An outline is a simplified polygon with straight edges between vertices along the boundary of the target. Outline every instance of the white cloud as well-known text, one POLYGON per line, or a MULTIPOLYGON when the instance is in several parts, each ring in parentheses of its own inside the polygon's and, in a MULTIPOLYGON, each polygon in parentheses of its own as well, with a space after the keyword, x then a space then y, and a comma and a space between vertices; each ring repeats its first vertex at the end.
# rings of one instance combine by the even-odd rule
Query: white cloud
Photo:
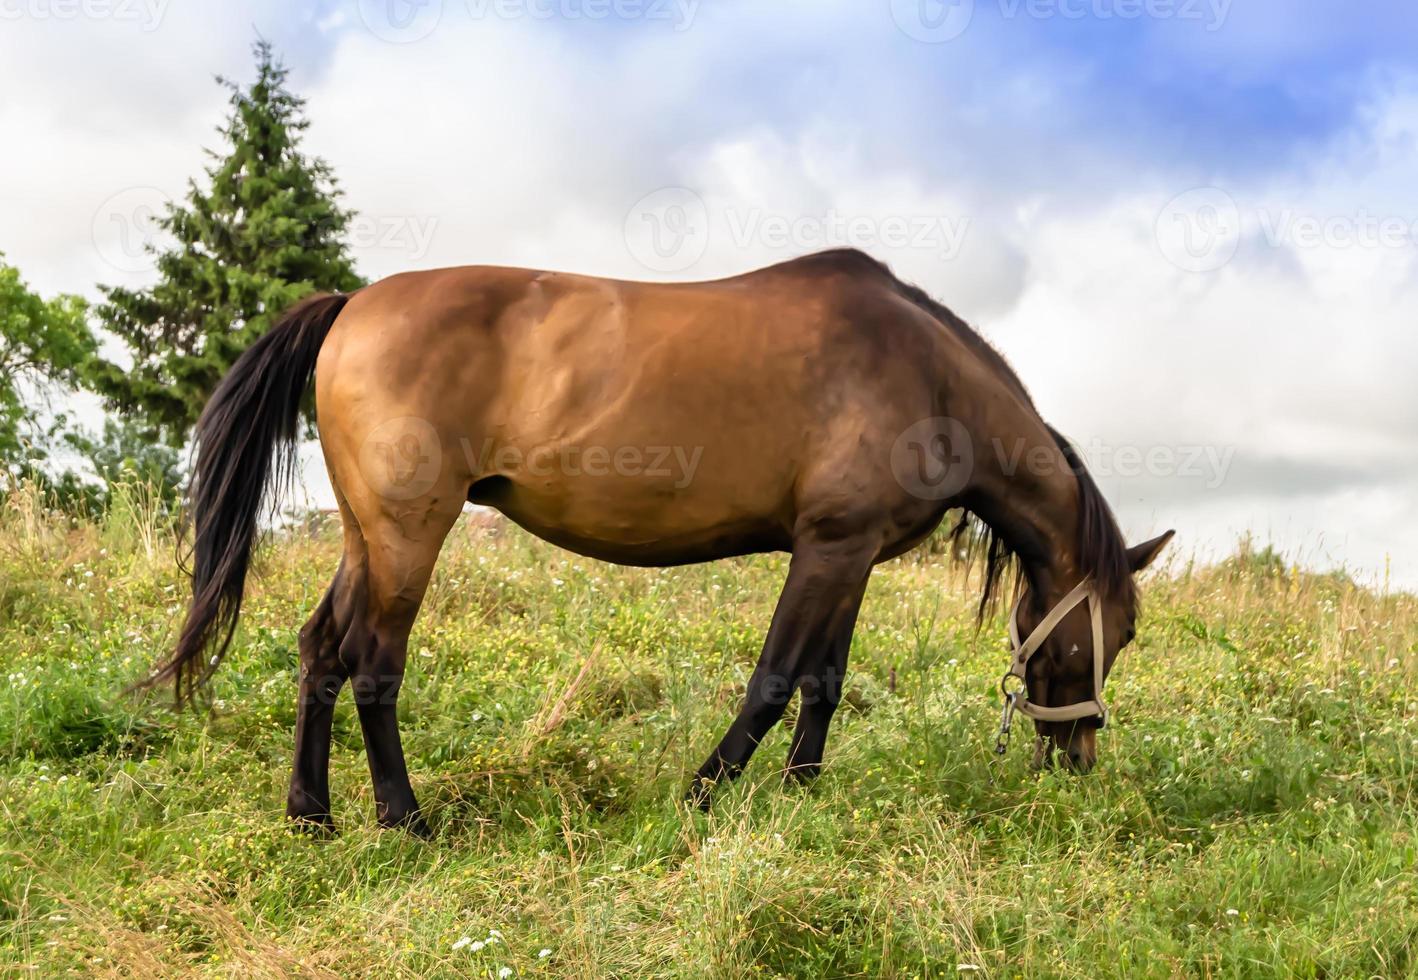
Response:
MULTIPOLYGON (((1283 218, 1408 217, 1418 138, 1418 87, 1406 77, 1374 73, 1371 99, 1353 127, 1299 162, 1225 186, 1241 220, 1235 258, 1212 273, 1187 272, 1169 262, 1154 237, 1159 210, 1180 191, 1216 180, 1152 159, 1099 123, 1084 68, 1014 63, 1006 46, 913 44, 892 25, 883 4, 698 3, 688 30, 652 23, 584 23, 574 31, 533 18, 471 18, 464 2, 443 3, 437 28, 416 43, 392 44, 366 28, 359 3, 291 15, 273 0, 246 8, 171 0, 156 27, 98 19, 6 23, 0 37, 0 91, 26 94, 0 101, 0 131, 24 134, 25 154, 9 154, 0 199, 0 246, 38 288, 93 293, 94 283, 144 280, 113 265, 111 196, 136 187, 177 195, 202 164, 225 105, 212 73, 247 78, 253 27, 282 46, 311 113, 308 149, 331 161, 351 204, 366 217, 356 252, 365 274, 480 261, 635 277, 699 278, 731 273, 830 244, 860 244, 976 324, 1010 356, 1049 419, 1084 445, 1233 449, 1226 479, 1105 476, 1103 482, 1133 532, 1174 525, 1201 551, 1225 551, 1245 528, 1313 554, 1378 570, 1390 552, 1401 580, 1418 585, 1418 530, 1404 517, 1415 492, 1413 364, 1416 248, 1297 243, 1292 222, 1278 244, 1266 239, 1283 218), (625 238, 638 201, 673 186, 693 193, 664 203, 702 209, 703 239, 659 269, 625 238)), ((1185 34, 1186 45, 1256 45, 1244 21, 1230 32, 1185 34)), ((318 485, 318 451, 309 450, 309 482, 318 485)))
POLYGON ((1030 279, 1019 304, 989 329, 1030 385, 1047 416, 1082 442, 1096 438, 1108 446, 1202 446, 1235 453, 1220 486, 1162 475, 1101 480, 1135 533, 1176 524, 1204 553, 1224 548, 1238 532, 1251 528, 1286 548, 1377 573, 1390 558, 1396 580, 1418 584, 1418 528, 1407 516, 1418 493, 1418 393, 1410 379, 1418 355, 1411 311, 1418 307, 1418 240, 1366 243, 1361 232, 1370 217, 1418 230, 1410 189, 1397 175, 1412 166, 1418 123, 1410 86, 1384 83, 1358 124, 1303 167, 1253 185, 1227 188, 1239 216, 1242 243, 1234 259, 1215 272, 1191 273, 1168 262, 1153 233, 1158 211, 1183 186, 1134 187, 1102 211, 1043 215, 1029 226, 1030 279), (1314 240, 1295 230, 1306 219, 1321 229, 1314 240))

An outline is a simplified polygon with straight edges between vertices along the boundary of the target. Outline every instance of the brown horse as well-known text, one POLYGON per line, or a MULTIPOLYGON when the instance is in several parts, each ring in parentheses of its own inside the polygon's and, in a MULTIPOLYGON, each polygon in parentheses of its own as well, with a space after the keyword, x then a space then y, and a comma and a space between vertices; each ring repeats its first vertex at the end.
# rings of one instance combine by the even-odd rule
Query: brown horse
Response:
MULTIPOLYGON (((802 698, 786 772, 808 778, 819 770, 860 604, 873 566, 916 546, 956 507, 982 521, 987 602, 1011 558, 1021 570, 1018 626, 1029 632, 1076 586, 1090 590, 1098 628, 1082 602, 1041 633, 1024 682, 1034 706, 1093 704, 1102 677, 1133 633, 1137 602, 1132 575, 1153 560, 1172 532, 1129 550, 1099 490, 1068 443, 1042 421, 1020 381, 996 352, 955 315, 863 253, 839 249, 712 283, 654 284, 507 268, 467 267, 396 275, 350 295, 319 295, 301 302, 241 357, 215 391, 197 428, 192 497, 194 528, 193 599, 175 654, 149 681, 172 680, 182 702, 208 678, 231 642, 265 491, 290 464, 304 392, 313 373, 320 440, 343 521, 344 554, 330 588, 300 634, 299 703, 287 814, 298 821, 331 824, 327 774, 333 705, 346 680, 354 690, 381 822, 427 832, 408 779, 395 716, 409 635, 443 541, 467 501, 490 505, 536 535, 581 554, 623 564, 665 566, 765 551, 790 551, 788 577, 738 717, 696 775, 690 794, 703 806, 713 783, 737 776, 796 691, 802 698)), ((1050 721, 1035 718, 1040 733, 1078 769, 1093 765, 1097 719, 1050 721)))

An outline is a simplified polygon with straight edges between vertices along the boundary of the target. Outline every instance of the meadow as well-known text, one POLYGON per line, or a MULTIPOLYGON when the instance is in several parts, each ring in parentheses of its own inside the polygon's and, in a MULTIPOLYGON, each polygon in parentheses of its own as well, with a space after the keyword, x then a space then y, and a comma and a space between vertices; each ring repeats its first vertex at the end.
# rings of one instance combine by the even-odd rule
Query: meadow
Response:
POLYGON ((1021 730, 1002 764, 991 755, 1005 651, 1001 613, 976 630, 973 579, 939 544, 879 567, 867 596, 823 776, 808 790, 781 785, 789 725, 774 730, 743 779, 704 815, 681 806, 688 775, 724 731, 758 651, 787 562, 775 555, 672 570, 617 569, 559 551, 503 523, 465 519, 451 536, 414 635, 400 711, 412 778, 436 837, 427 842, 378 828, 353 704, 338 710, 332 780, 339 836, 320 840, 291 833, 282 818, 294 717, 295 636, 335 569, 338 534, 317 521, 279 534, 258 560, 234 650, 216 677, 210 711, 173 713, 164 697, 133 698, 122 690, 171 644, 186 596, 173 537, 140 491, 125 490, 102 519, 75 520, 47 510, 33 492, 8 496, 0 523, 0 975, 749 977, 1200 976, 1402 977, 1418 975, 1418 597, 1297 570, 1269 551, 1243 546, 1231 560, 1205 568, 1178 558, 1146 579, 1141 630, 1108 683, 1114 714, 1090 776, 1031 772, 1029 734, 1021 730))

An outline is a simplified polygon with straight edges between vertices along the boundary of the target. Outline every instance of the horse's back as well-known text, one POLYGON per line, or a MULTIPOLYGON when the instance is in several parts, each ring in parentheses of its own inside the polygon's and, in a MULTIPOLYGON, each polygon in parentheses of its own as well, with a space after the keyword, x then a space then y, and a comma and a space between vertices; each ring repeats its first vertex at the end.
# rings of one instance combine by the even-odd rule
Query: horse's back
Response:
POLYGON ((462 492, 497 507, 536 533, 576 550, 617 561, 660 564, 789 546, 807 494, 844 494, 843 478, 863 489, 881 482, 894 434, 933 411, 930 364, 936 357, 941 328, 894 291, 873 260, 830 253, 727 279, 695 283, 645 283, 500 267, 470 267, 404 274, 374 284, 351 299, 322 350, 316 381, 322 436, 336 483, 371 482, 368 443, 396 437, 386 459, 408 447, 436 443, 438 493, 462 492))

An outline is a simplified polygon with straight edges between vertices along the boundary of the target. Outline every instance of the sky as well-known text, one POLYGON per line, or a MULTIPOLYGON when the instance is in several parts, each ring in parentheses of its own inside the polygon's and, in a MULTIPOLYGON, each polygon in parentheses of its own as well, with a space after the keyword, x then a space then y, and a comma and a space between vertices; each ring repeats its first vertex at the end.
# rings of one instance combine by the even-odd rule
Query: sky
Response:
MULTIPOLYGON (((1131 539, 1177 527, 1179 559, 1217 560, 1247 534, 1311 568, 1346 567, 1362 580, 1418 589, 1418 42, 1418 18, 1399 0, 1344 5, 1327 0, 291 0, 0 0, 0 249, 38 291, 97 295, 98 285, 151 282, 152 216, 199 174, 226 108, 214 75, 249 80, 253 39, 274 43, 308 105, 307 151, 330 162, 358 219, 351 236, 359 270, 370 279, 413 268, 488 262, 656 280, 715 278, 834 245, 859 246, 931 292, 1001 349, 1031 390, 1043 416, 1081 447, 1131 539)), ((304 482, 313 503, 328 504, 331 492, 308 446, 304 482)))

